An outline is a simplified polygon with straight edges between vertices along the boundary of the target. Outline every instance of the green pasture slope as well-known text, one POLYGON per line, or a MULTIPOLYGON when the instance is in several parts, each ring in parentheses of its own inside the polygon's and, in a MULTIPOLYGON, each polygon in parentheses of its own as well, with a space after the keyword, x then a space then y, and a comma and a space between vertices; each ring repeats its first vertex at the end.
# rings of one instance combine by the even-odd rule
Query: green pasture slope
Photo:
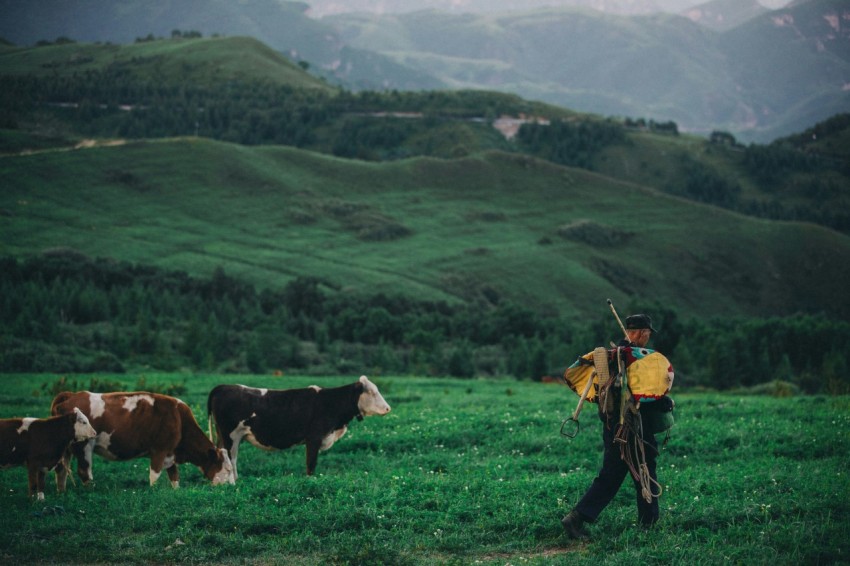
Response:
POLYGON ((493 294, 538 309, 572 314, 598 313, 600 297, 610 297, 620 304, 646 293, 685 314, 704 313, 767 316, 824 311, 850 317, 844 284, 850 277, 850 237, 814 225, 758 220, 591 173, 513 154, 491 152, 454 160, 419 158, 378 164, 340 159, 286 147, 248 147, 187 137, 71 151, 49 151, 0 158, 1 254, 22 257, 60 246, 92 256, 109 257, 204 275, 223 265, 228 274, 264 287, 280 288, 296 276, 318 276, 340 292, 401 294, 425 299, 472 300, 493 294))
POLYGON ((145 41, 127 45, 80 43, 63 43, 34 47, 0 47, 0 68, 5 76, 46 76, 73 77, 91 71, 101 71, 107 68, 121 68, 129 82, 152 82, 165 85, 187 81, 194 86, 213 86, 236 80, 259 81, 305 89, 334 90, 328 84, 308 74, 300 67, 275 50, 255 39, 246 37, 214 37, 210 38, 173 38, 167 41, 145 41))
MULTIPOLYGON (((375 379, 393 409, 389 415, 352 423, 349 433, 320 458, 316 477, 305 477, 303 447, 270 454, 243 443, 239 463, 241 477, 235 486, 211 487, 192 465, 181 466, 181 488, 172 491, 164 477, 150 489, 146 459, 117 464, 96 459, 94 486, 69 485, 69 492, 58 496, 50 484, 44 503, 28 500, 24 468, 0 471, 0 555, 5 563, 93 564, 164 563, 259 564, 636 564, 850 564, 850 482, 850 400, 846 397, 756 397, 737 394, 677 394, 677 425, 659 461, 662 519, 651 532, 636 527, 633 491, 625 486, 592 529, 593 537, 589 542, 573 542, 563 535, 559 520, 593 479, 600 461, 599 423, 590 405, 581 416, 582 430, 573 441, 559 435, 561 421, 573 410, 577 397, 564 386, 502 380, 421 379, 386 376, 375 379)), ((330 386, 351 382, 356 376, 322 378, 169 374, 96 376, 134 388, 142 376, 150 387, 183 384, 187 401, 206 430, 205 398, 212 386, 225 382, 267 387, 330 386)), ((0 381, 0 417, 48 415, 50 396, 42 393, 42 385, 53 386, 59 375, 10 375, 0 381)), ((85 387, 93 376, 67 376, 85 387)))

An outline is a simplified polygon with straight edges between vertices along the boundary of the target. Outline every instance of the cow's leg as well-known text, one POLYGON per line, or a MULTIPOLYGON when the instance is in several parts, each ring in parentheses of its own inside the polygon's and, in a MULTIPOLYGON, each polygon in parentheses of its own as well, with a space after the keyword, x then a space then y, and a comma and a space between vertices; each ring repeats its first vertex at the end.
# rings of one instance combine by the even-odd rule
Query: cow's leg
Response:
POLYGON ((234 481, 238 479, 237 468, 237 458, 240 444, 242 439, 242 435, 235 435, 235 431, 227 436, 222 435, 224 447, 228 452, 232 464, 234 481))
POLYGON ((55 469, 55 478, 57 490, 60 493, 65 492, 69 467, 71 460, 71 450, 70 446, 66 450, 55 469))
POLYGON ((309 476, 313 475, 317 464, 318 454, 322 443, 321 439, 308 439, 306 442, 306 461, 307 475, 309 476))
POLYGON ((28 493, 31 498, 34 494, 39 501, 44 500, 44 489, 45 473, 43 468, 33 463, 27 463, 28 477, 28 493))
POLYGON ((43 467, 39 467, 36 474, 37 492, 37 496, 38 500, 44 500, 45 482, 47 469, 43 467))
POLYGON ((173 488, 179 488, 179 471, 177 463, 172 460, 173 463, 169 466, 167 460, 165 464, 166 466, 166 472, 173 488))
POLYGON ((95 443, 95 438, 86 442, 76 443, 72 445, 72 451, 77 461, 77 473, 83 483, 86 484, 93 480, 92 467, 93 454, 95 443))
POLYGON ((28 494, 31 498, 35 494, 37 486, 37 469, 34 465, 27 463, 28 483, 28 494))
POLYGON ((150 486, 153 486, 161 475, 165 461, 165 453, 151 453, 150 461, 149 478, 150 486))

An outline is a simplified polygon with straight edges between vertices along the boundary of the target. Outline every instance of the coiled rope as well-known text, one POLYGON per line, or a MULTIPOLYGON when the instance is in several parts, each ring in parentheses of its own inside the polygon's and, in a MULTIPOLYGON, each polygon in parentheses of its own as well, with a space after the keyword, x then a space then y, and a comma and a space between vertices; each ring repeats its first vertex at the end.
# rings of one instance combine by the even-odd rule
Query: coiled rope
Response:
MULTIPOLYGON (((625 462, 634 480, 639 483, 641 490, 641 495, 647 503, 651 503, 652 499, 660 497, 663 491, 661 485, 652 478, 647 465, 645 448, 648 444, 643 438, 642 423, 640 413, 629 411, 628 416, 619 427, 615 437, 615 442, 619 443, 621 459, 625 462)), ((650 449, 657 450, 649 444, 650 449)))

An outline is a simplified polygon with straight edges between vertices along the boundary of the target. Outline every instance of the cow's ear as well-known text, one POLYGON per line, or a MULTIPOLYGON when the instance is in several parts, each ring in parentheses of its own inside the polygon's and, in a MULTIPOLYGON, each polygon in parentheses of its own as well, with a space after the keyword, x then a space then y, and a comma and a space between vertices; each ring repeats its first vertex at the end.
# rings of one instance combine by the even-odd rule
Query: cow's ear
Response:
POLYGON ((363 375, 361 375, 359 379, 359 382, 365 385, 367 382, 368 384, 368 380, 367 376, 363 375))

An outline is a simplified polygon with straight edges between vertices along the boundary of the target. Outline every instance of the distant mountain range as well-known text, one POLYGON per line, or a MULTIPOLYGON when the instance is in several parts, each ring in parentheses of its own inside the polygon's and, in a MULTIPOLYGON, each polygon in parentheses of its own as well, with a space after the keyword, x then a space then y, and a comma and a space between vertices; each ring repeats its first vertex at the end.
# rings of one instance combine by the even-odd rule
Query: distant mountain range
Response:
MULTIPOLYGON (((700 4, 699 0, 344 0, 310 0, 310 14, 317 17, 333 14, 365 12, 372 13, 401 13, 425 10, 436 10, 458 14, 463 13, 482 13, 515 12, 543 8, 581 7, 614 14, 631 15, 663 12, 679 14, 700 4)), ((761 0, 759 6, 775 9, 787 5, 791 0, 761 0)))
POLYGON ((76 40, 128 43, 151 34, 165 38, 175 30, 195 30, 204 34, 245 35, 255 37, 332 82, 354 90, 370 89, 425 90, 447 88, 475 88, 508 92, 585 112, 675 121, 681 130, 707 134, 717 129, 731 132, 743 141, 767 141, 802 130, 832 115, 850 110, 850 13, 844 0, 799 0, 780 10, 766 11, 756 0, 722 0, 696 5, 690 0, 603 0, 546 1, 562 7, 531 10, 544 2, 525 2, 530 10, 498 15, 471 12, 475 9, 516 6, 515 2, 444 1, 416 2, 420 7, 451 4, 471 13, 425 10, 408 13, 389 13, 388 7, 413 6, 403 0, 382 2, 386 14, 344 14, 315 19, 308 14, 361 8, 365 3, 316 0, 312 5, 271 0, 139 0, 0 0, 0 37, 21 46, 62 36, 76 40), (627 6, 644 15, 620 15, 627 6))
POLYGON ((702 133, 725 129, 748 141, 768 141, 850 108, 850 39, 846 3, 835 0, 813 0, 772 12, 763 11, 754 0, 741 2, 719 1, 693 8, 687 17, 665 14, 626 17, 573 8, 553 9, 505 15, 454 15, 434 11, 381 15, 368 14, 335 16, 322 19, 333 24, 347 44, 391 57, 397 62, 436 76, 453 87, 484 88, 514 92, 524 97, 604 115, 635 116, 675 120, 683 130, 702 133), (743 22, 727 30, 732 21, 743 22))
POLYGON ((732 29, 766 13, 770 10, 755 0, 713 0, 685 10, 680 13, 698 24, 720 32, 732 29))

